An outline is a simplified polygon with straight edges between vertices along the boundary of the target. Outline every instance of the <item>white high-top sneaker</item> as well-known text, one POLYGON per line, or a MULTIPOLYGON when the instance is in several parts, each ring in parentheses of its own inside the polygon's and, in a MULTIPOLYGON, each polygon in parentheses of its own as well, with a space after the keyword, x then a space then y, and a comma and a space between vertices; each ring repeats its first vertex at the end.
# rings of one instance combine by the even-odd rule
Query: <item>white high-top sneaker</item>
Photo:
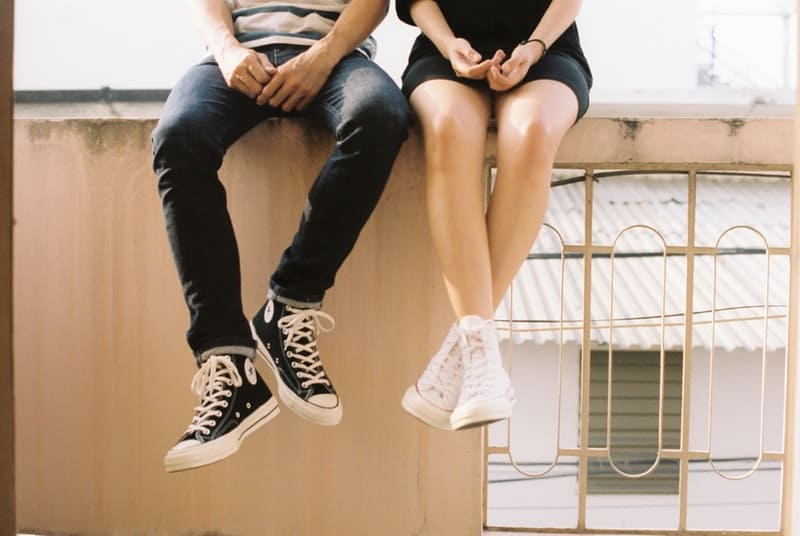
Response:
POLYGON ((402 407, 413 416, 430 426, 440 429, 448 430, 452 429, 450 418, 452 412, 458 400, 464 372, 462 356, 462 346, 460 329, 454 323, 439 350, 430 361, 419 380, 407 389, 401 403, 402 407))
POLYGON ((459 398, 450 416, 451 429, 458 429, 479 426, 511 417, 514 403, 514 395, 509 376, 503 367, 499 346, 493 321, 483 319, 475 315, 469 315, 462 318, 459 323, 462 339, 464 367, 464 377, 459 398))

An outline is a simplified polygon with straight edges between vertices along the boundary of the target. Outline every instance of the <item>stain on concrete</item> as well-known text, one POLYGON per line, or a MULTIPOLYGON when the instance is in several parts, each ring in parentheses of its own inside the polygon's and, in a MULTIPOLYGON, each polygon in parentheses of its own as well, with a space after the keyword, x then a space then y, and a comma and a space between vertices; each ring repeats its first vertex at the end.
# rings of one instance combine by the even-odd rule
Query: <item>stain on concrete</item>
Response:
POLYGON ((110 150, 117 151, 129 149, 137 151, 145 149, 150 150, 150 133, 156 124, 154 120, 121 119, 119 120, 106 118, 92 119, 79 118, 81 119, 63 119, 53 120, 45 119, 17 120, 31 144, 36 147, 47 146, 54 143, 63 144, 66 133, 81 141, 89 154, 96 156, 110 150))
POLYGON ((123 150, 143 150, 145 145, 149 145, 149 140, 151 128, 151 124, 145 121, 110 119, 91 119, 71 122, 70 126, 73 133, 81 139, 89 153, 97 156, 110 150, 118 151, 123 150))
POLYGON ((49 141, 55 128, 60 122, 49 120, 22 120, 20 123, 21 127, 26 131, 28 140, 29 140, 34 144, 45 143, 49 141))
POLYGON ((635 119, 631 119, 621 118, 617 120, 623 129, 622 135, 623 139, 630 140, 635 140, 638 133, 642 125, 642 121, 635 119))
POLYGON ((738 131, 747 123, 743 119, 736 118, 732 119, 722 119, 722 122, 728 125, 729 130, 728 134, 730 137, 734 137, 738 135, 738 131))

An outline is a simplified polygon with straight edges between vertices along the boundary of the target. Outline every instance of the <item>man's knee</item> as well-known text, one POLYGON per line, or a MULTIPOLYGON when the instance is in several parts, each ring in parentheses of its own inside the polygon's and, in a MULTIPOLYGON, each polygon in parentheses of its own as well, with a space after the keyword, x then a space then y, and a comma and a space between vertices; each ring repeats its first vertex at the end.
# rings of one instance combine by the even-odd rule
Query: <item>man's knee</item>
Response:
POLYGON ((342 126, 351 125, 361 131, 365 140, 399 146, 407 138, 410 119, 410 114, 408 104, 405 98, 396 87, 393 87, 379 91, 375 91, 359 100, 357 104, 352 108, 344 119, 342 126))
POLYGON ((197 122, 194 114, 190 113, 163 116, 153 131, 151 138, 153 147, 153 167, 157 173, 165 169, 180 168, 210 168, 217 169, 221 164, 222 152, 209 133, 207 128, 197 122))

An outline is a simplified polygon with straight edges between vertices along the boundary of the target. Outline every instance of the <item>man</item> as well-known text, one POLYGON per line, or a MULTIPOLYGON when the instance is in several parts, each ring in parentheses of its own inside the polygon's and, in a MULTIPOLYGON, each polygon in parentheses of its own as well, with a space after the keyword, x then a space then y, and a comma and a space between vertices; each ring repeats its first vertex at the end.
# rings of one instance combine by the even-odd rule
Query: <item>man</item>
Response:
POLYGON ((408 107, 395 82, 371 61, 375 46, 370 34, 387 12, 386 0, 194 0, 190 3, 211 56, 189 70, 172 91, 153 135, 154 161, 168 236, 191 317, 187 340, 200 366, 192 385, 200 400, 190 426, 164 458, 167 471, 179 471, 212 463, 233 454, 247 435, 279 413, 277 403, 252 364, 256 353, 264 358, 278 381, 280 400, 297 413, 317 424, 334 425, 342 418, 342 404, 320 360, 316 342, 318 332, 333 329, 333 318, 320 310, 322 299, 381 195, 397 153, 408 132, 408 107), (226 150, 249 129, 266 118, 305 115, 318 120, 336 136, 334 150, 311 186, 296 234, 270 279, 268 299, 248 324, 242 306, 238 248, 226 205, 226 194, 217 174, 226 150))

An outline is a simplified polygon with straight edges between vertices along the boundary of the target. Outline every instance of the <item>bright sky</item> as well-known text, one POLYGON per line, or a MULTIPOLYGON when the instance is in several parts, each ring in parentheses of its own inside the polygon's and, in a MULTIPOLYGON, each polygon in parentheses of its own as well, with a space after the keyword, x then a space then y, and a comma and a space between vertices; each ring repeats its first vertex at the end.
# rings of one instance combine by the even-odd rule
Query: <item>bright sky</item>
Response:
MULTIPOLYGON (((795 17, 784 19, 774 13, 793 12, 795 0, 672 0, 668 2, 652 0, 585 0, 578 22, 585 50, 595 73, 595 90, 687 90, 696 87, 698 65, 710 58, 710 27, 716 21, 702 14, 706 11, 728 12, 717 30, 718 67, 742 83, 778 88, 786 79, 795 84, 795 17), (698 39, 698 27, 706 29, 698 39)), ((90 89, 108 86, 118 89, 170 88, 183 71, 204 54, 203 46, 186 9, 186 0, 33 0, 15 2, 15 89, 90 89)), ((416 30, 398 21, 393 10, 375 34, 379 42, 378 62, 398 81, 416 30)))

